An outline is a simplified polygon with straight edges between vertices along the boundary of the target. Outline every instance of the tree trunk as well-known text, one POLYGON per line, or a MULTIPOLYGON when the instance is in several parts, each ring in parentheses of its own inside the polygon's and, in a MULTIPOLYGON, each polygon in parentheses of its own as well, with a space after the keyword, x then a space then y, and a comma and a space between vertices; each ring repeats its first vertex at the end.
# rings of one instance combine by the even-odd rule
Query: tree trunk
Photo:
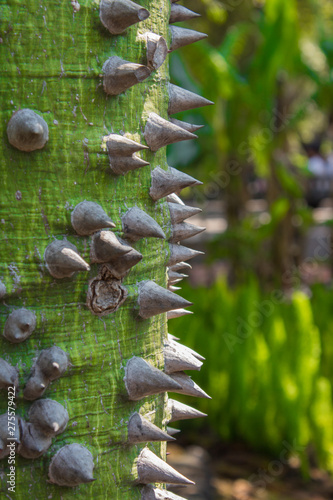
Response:
MULTIPOLYGON (((32 401, 22 396, 37 357, 44 350, 56 345, 69 355, 70 366, 63 376, 48 385, 42 397, 60 402, 68 410, 69 422, 65 431, 52 439, 52 446, 39 458, 33 461, 17 455, 15 494, 8 491, 9 466, 6 458, 2 461, 0 493, 4 498, 65 499, 73 497, 74 489, 47 482, 51 458, 65 445, 80 443, 92 453, 95 467, 93 474, 96 481, 75 487, 76 498, 114 499, 131 500, 142 497, 140 488, 133 483, 138 477, 136 461, 145 444, 129 445, 127 427, 130 416, 136 411, 163 429, 168 417, 165 392, 135 401, 129 400, 124 381, 126 363, 134 356, 141 357, 160 369, 164 368, 163 343, 167 334, 166 314, 159 314, 147 319, 139 317, 138 284, 145 280, 153 280, 165 289, 167 283, 166 266, 170 252, 167 240, 171 232, 170 216, 165 199, 155 202, 149 195, 152 170, 158 166, 167 170, 165 147, 154 153, 147 149, 137 155, 151 164, 122 175, 112 175, 104 136, 113 133, 123 135, 145 145, 143 133, 150 112, 155 112, 167 119, 168 67, 166 62, 145 80, 117 96, 108 96, 103 89, 102 65, 111 56, 146 65, 146 42, 141 36, 148 31, 161 35, 168 41, 169 1, 142 0, 141 5, 150 11, 150 17, 114 37, 100 22, 98 2, 58 0, 20 2, 10 0, 0 6, 1 27, 2 109, 0 124, 2 141, 1 166, 2 193, 1 202, 1 279, 7 289, 1 305, 2 325, 14 310, 24 308, 35 313, 37 323, 33 333, 23 342, 13 343, 0 336, 0 356, 19 370, 19 387, 16 400, 16 414, 27 422, 32 401), (90 262, 91 235, 77 235, 70 222, 73 208, 84 200, 98 203, 117 225, 112 232, 124 238, 121 217, 132 207, 137 206, 156 220, 166 234, 166 239, 143 238, 129 244, 144 256, 122 281, 129 295, 116 312, 105 315, 94 314, 86 305, 89 284, 101 271, 101 266, 90 262), (21 151, 8 143, 6 127, 13 114, 20 109, 31 109, 44 119, 49 128, 49 138, 44 147, 30 152, 21 151), (76 246, 78 253, 91 268, 68 277, 58 278, 51 275, 43 257, 46 249, 54 240, 67 241, 76 246)), ((165 459, 166 443, 153 442, 149 448, 165 459)), ((7 390, 0 390, 0 414, 7 412, 7 390)))

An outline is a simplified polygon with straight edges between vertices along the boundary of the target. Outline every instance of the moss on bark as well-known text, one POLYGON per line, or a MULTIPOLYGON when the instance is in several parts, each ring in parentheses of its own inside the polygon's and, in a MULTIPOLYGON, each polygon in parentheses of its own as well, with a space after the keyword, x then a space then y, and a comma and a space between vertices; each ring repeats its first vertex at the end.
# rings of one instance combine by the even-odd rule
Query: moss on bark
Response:
MULTIPOLYGON (((12 344, 0 337, 0 356, 19 368, 21 390, 17 399, 17 414, 25 418, 31 404, 22 398, 22 391, 36 356, 43 349, 56 345, 68 353, 72 365, 64 376, 51 383, 44 396, 58 401, 67 408, 70 418, 66 431, 53 440, 52 446, 42 458, 32 461, 17 456, 16 493, 11 496, 16 499, 72 498, 74 490, 46 483, 50 459, 63 445, 78 442, 93 452, 96 482, 75 488, 75 497, 84 498, 133 500, 140 497, 139 489, 131 484, 135 477, 135 460, 144 445, 126 446, 128 419, 133 412, 142 409, 156 413, 154 422, 162 428, 164 416, 164 394, 137 402, 128 402, 123 380, 126 361, 134 355, 143 357, 163 369, 162 341, 166 334, 166 314, 146 320, 138 319, 136 305, 136 286, 140 280, 153 279, 161 286, 166 286, 167 243, 159 239, 143 239, 132 245, 144 255, 142 261, 134 267, 124 281, 130 292, 128 299, 117 312, 103 317, 93 316, 86 306, 87 282, 97 275, 98 265, 91 265, 91 272, 79 272, 73 278, 53 279, 46 268, 43 257, 45 249, 53 240, 66 238, 77 247, 81 256, 89 263, 89 237, 76 236, 70 221, 72 209, 83 200, 98 202, 116 223, 115 233, 121 236, 121 215, 134 204, 143 209, 157 221, 166 233, 170 234, 168 209, 164 202, 154 203, 149 196, 151 170, 157 166, 166 168, 165 148, 154 154, 148 150, 138 153, 149 165, 119 177, 112 175, 103 137, 111 132, 129 134, 130 138, 144 143, 143 132, 148 113, 154 111, 166 118, 168 70, 167 62, 146 80, 119 96, 109 97, 104 93, 101 78, 103 62, 113 54, 133 62, 145 64, 145 44, 141 37, 148 30, 168 38, 169 0, 140 2, 151 14, 147 20, 131 27, 122 35, 112 37, 99 20, 99 1, 81 0, 78 12, 69 0, 30 0, 26 3, 10 0, 0 6, 1 29, 0 62, 2 68, 1 101, 1 153, 0 162, 2 189, 0 204, 1 257, 0 278, 6 285, 7 293, 0 306, 1 325, 13 309, 23 307, 33 310, 37 318, 36 331, 22 344, 12 344), (42 116, 49 126, 49 140, 44 148, 30 153, 21 152, 8 143, 6 128, 13 112, 28 107, 42 116)), ((6 459, 0 463, 1 495, 8 494, 6 480, 8 470, 6 459)), ((6 391, 0 391, 0 413, 5 413, 7 405, 6 391)), ((165 455, 165 446, 157 443, 150 446, 153 451, 165 455)))

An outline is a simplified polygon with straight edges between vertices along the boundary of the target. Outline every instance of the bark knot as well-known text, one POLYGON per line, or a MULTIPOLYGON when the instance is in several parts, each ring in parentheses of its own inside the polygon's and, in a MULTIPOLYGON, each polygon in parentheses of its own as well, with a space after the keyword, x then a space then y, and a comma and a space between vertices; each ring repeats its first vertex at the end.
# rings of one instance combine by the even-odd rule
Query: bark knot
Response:
POLYGON ((128 292, 127 292, 126 288, 121 285, 121 280, 114 277, 107 268, 106 266, 102 265, 97 276, 89 282, 87 298, 87 304, 92 313, 96 315, 103 316, 114 312, 123 304, 127 297, 128 292))

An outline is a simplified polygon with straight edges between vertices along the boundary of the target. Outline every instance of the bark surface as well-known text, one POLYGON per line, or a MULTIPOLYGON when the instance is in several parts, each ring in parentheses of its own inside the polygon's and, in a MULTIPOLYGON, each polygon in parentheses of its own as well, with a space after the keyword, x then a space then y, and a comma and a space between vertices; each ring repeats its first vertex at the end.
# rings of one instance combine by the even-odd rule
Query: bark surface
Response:
MULTIPOLYGON (((137 63, 146 64, 146 43, 142 35, 149 30, 168 39, 169 0, 141 0, 140 4, 150 11, 150 17, 117 36, 111 35, 99 20, 99 2, 90 0, 71 1, 67 0, 9 0, 0 6, 0 64, 2 69, 1 98, 1 150, 0 163, 2 188, 0 222, 0 279, 5 283, 7 292, 0 305, 1 326, 14 309, 24 307, 36 313, 37 325, 32 335, 22 343, 12 344, 0 335, 0 356, 19 369, 20 388, 17 399, 16 414, 26 419, 31 403, 23 399, 22 393, 34 362, 41 350, 56 345, 68 353, 71 365, 65 375, 51 383, 42 397, 58 400, 69 412, 69 423, 65 432, 54 438, 52 446, 40 459, 30 460, 16 456, 16 493, 10 494, 7 489, 7 460, 0 462, 0 498, 61 499, 82 498, 135 500, 140 498, 140 489, 132 483, 136 479, 135 460, 145 445, 126 445, 128 420, 135 411, 152 416, 151 421, 161 427, 165 424, 164 395, 150 396, 138 402, 129 401, 123 380, 126 361, 133 356, 141 356, 163 370, 162 342, 166 335, 166 314, 143 320, 138 317, 137 285, 140 281, 153 279, 161 286, 166 287, 166 262, 168 258, 168 245, 164 239, 144 238, 131 245, 144 256, 123 281, 129 293, 123 305, 114 313, 103 316, 93 315, 86 305, 88 282, 98 275, 99 265, 91 264, 91 271, 76 273, 72 278, 54 279, 43 262, 45 249, 55 239, 68 238, 86 262, 90 263, 90 237, 78 236, 71 226, 71 212, 78 203, 87 200, 99 203, 116 224, 115 234, 122 237, 121 216, 134 205, 144 210, 159 223, 166 235, 170 235, 169 213, 165 199, 155 203, 150 197, 151 171, 158 166, 166 170, 165 147, 155 153, 145 150, 137 154, 151 164, 122 176, 114 176, 111 171, 104 137, 111 133, 123 134, 144 145, 143 132, 149 113, 156 112, 167 119, 168 66, 166 62, 145 81, 134 86, 119 96, 108 96, 104 93, 101 74, 104 62, 113 55, 137 63), (96 481, 73 489, 49 484, 47 478, 50 460, 61 447, 72 443, 79 443, 87 447, 94 457, 96 481), (25 107, 33 110, 45 120, 49 129, 49 139, 43 149, 23 153, 8 143, 6 127, 14 112, 25 107)), ((165 459, 165 444, 153 443, 149 448, 165 459)), ((7 410, 7 393, 0 391, 0 415, 7 410)))

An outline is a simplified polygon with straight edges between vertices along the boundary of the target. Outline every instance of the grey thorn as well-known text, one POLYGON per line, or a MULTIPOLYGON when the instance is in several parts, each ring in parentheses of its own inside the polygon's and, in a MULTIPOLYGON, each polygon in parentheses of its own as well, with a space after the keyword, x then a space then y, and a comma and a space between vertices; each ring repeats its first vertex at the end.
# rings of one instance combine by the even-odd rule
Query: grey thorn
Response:
POLYGON ((170 121, 175 124, 183 128, 188 131, 193 133, 199 130, 204 127, 204 125, 200 125, 192 124, 179 120, 175 118, 170 118, 170 121))
POLYGON ((139 283, 139 292, 138 296, 139 312, 140 317, 147 319, 153 316, 184 307, 188 307, 194 304, 158 285, 153 281, 144 281, 139 283))
POLYGON ((42 117, 30 109, 23 109, 15 112, 8 123, 7 130, 8 139, 11 145, 20 150, 26 152, 30 152, 35 150, 42 149, 48 140, 48 125, 42 117))
POLYGON ((163 372, 154 367, 142 358, 133 356, 126 364, 124 382, 130 401, 138 401, 149 395, 153 395, 177 389, 181 390, 181 386, 167 375, 163 372))
POLYGON ((191 354, 177 347, 177 343, 165 343, 163 351, 164 359, 164 369, 167 374, 178 372, 185 370, 200 370, 203 363, 191 354))
POLYGON ((180 262, 186 261, 191 259, 200 255, 204 255, 204 252, 194 250, 188 247, 181 245, 173 244, 169 244, 170 257, 166 265, 170 267, 180 262))
POLYGON ((28 380, 25 387, 23 391, 23 395, 24 399, 31 401, 41 397, 44 393, 49 384, 49 380, 40 370, 37 364, 33 370, 32 374, 28 380))
POLYGON ((67 426, 69 418, 67 410, 58 402, 50 399, 42 399, 33 403, 29 411, 29 420, 39 431, 48 436, 52 437, 64 432, 67 426))
POLYGON ((174 270, 169 269, 168 272, 168 283, 171 284, 175 284, 183 280, 183 279, 188 277, 188 275, 187 275, 173 271, 174 270))
POLYGON ((88 263, 86 263, 78 253, 76 246, 65 240, 55 240, 50 244, 49 244, 45 251, 44 257, 46 264, 48 270, 53 277, 60 279, 73 276, 76 271, 89 271, 90 267, 88 263))
POLYGON ((112 231, 100 231, 92 236, 90 257, 92 263, 104 263, 108 262, 112 260, 122 258, 126 254, 130 252, 132 248, 128 245, 123 244, 112 231))
POLYGON ((56 380, 64 374, 69 366, 69 362, 67 354, 59 347, 53 346, 47 349, 42 350, 36 362, 36 364, 44 376, 50 381, 56 380))
POLYGON ((176 125, 154 113, 150 113, 146 124, 144 133, 145 139, 150 149, 154 152, 167 145, 185 140, 195 139, 197 136, 176 125))
POLYGON ((196 225, 184 222, 172 225, 172 234, 168 241, 171 243, 176 243, 185 239, 191 238, 192 237, 202 232, 207 228, 203 227, 197 226, 196 225))
POLYGON ((123 157, 130 156, 137 152, 148 148, 147 146, 143 145, 132 140, 124 136, 117 134, 111 134, 106 137, 106 144, 108 152, 111 157, 115 156, 116 157, 120 156, 123 157))
POLYGON ((184 205, 180 205, 175 203, 168 203, 168 206, 170 214, 171 221, 173 224, 184 221, 186 219, 198 214, 202 212, 203 211, 199 208, 184 205))
POLYGON ((20 443, 18 446, 18 454, 25 458, 30 459, 34 459, 38 458, 44 454, 52 444, 52 440, 51 436, 46 435, 42 432, 36 427, 32 423, 26 422, 22 419, 20 419, 20 443))
POLYGON ((191 377, 182 372, 176 372, 178 373, 173 373, 169 376, 180 385, 181 385, 182 389, 180 390, 173 391, 180 394, 203 398, 210 399, 212 398, 200 388, 191 378, 191 377))
POLYGON ((180 340, 181 339, 173 335, 168 333, 168 340, 177 341, 178 341, 180 340))
POLYGON ((185 204, 181 199, 176 193, 172 193, 166 197, 166 201, 169 203, 173 203, 182 205, 186 205, 185 204))
POLYGON ((193 314, 193 312, 182 308, 180 308, 168 312, 167 315, 167 320, 178 318, 185 315, 193 314))
POLYGON ((179 262, 170 267, 169 269, 173 271, 177 272, 182 269, 186 268, 187 269, 192 269, 192 267, 189 263, 185 262, 179 262))
MULTIPOLYGON (((143 257, 141 253, 136 250, 128 245, 127 245, 131 250, 120 258, 114 259, 105 264, 105 266, 116 279, 122 279, 130 270, 133 267, 141 261, 143 257)), ((121 241, 124 244, 125 246, 125 242, 121 241)))
POLYGON ((14 386, 16 390, 18 387, 18 373, 17 369, 4 360, 5 359, 0 358, 0 390, 2 389, 6 389, 10 386, 14 386))
POLYGON ((15 441, 17 445, 20 441, 19 417, 15 416, 13 418, 8 415, 8 411, 0 416, 0 460, 6 457, 10 454, 10 449, 8 446, 9 441, 15 441), (11 425, 13 430, 10 429, 8 424, 9 422, 9 418, 13 419, 11 425))
POLYGON ((128 156, 120 157, 122 156, 114 157, 109 157, 110 167, 114 174, 119 175, 124 175, 129 172, 148 165, 150 163, 146 161, 133 154, 132 156, 128 156))
POLYGON ((167 429, 166 429, 169 435, 173 436, 181 432, 181 430, 179 429, 174 428, 167 426, 167 429))
POLYGON ((24 341, 32 334, 36 327, 36 318, 35 314, 31 311, 24 308, 19 309, 15 310, 9 315, 7 319, 4 327, 3 336, 9 341, 13 343, 20 343, 24 341))
POLYGON ((181 420, 193 419, 196 418, 206 417, 208 415, 180 402, 169 398, 167 405, 169 410, 171 414, 171 418, 168 423, 181 420))
POLYGON ((94 202, 88 201, 84 201, 79 203, 74 209, 71 215, 71 222, 74 229, 78 234, 83 236, 90 235, 99 230, 105 228, 115 228, 116 226, 100 205, 94 202))
POLYGON ((157 166, 152 173, 152 178, 151 187, 149 193, 150 197, 155 201, 167 196, 176 191, 180 191, 185 188, 190 186, 201 185, 202 183, 193 177, 172 167, 169 167, 168 170, 164 170, 157 166))
POLYGON ((192 349, 187 346, 180 344, 177 342, 176 341, 180 339, 178 339, 172 335, 168 334, 168 342, 173 344, 174 343, 176 344, 178 349, 182 349, 182 350, 191 354, 195 357, 201 361, 205 361, 205 358, 192 349))
POLYGON ((175 439, 143 417, 139 413, 135 412, 130 418, 128 425, 128 443, 132 444, 139 443, 147 442, 164 441, 174 441, 175 439))
POLYGON ((171 38, 171 44, 169 50, 171 52, 180 48, 187 45, 194 43, 208 37, 207 34, 192 30, 175 26, 170 26, 171 38))
POLYGON ((168 52, 168 48, 165 39, 161 36, 154 33, 149 32, 145 34, 147 45, 147 65, 152 71, 158 69, 164 62, 167 56, 168 52))
POLYGON ((1 281, 0 282, 0 299, 2 299, 6 294, 6 288, 5 284, 1 281))
POLYGON ((108 30, 111 34, 118 35, 132 25, 140 22, 148 18, 150 15, 149 11, 130 0, 101 0, 100 5, 100 18, 102 23, 108 30))
POLYGON ((117 56, 111 56, 104 64, 102 69, 104 74, 103 79, 103 87, 105 92, 110 95, 116 95, 120 94, 136 84, 141 82, 148 78, 151 72, 149 68, 143 65, 130 62, 122 59, 117 56))
POLYGON ((134 241, 138 240, 142 238, 151 237, 165 239, 166 237, 163 231, 157 222, 145 212, 137 207, 131 207, 122 217, 122 225, 124 233, 124 238, 134 241))
POLYGON ((166 490, 162 490, 158 488, 156 488, 150 485, 146 485, 141 491, 141 500, 185 500, 184 498, 177 495, 166 490))
POLYGON ((171 11, 170 16, 169 23, 172 24, 176 22, 182 22, 187 21, 194 18, 200 17, 200 14, 199 14, 188 9, 181 5, 177 5, 173 4, 171 6, 171 11))
POLYGON ((96 480, 93 477, 93 470, 94 466, 92 454, 90 452, 87 448, 77 443, 63 446, 53 457, 49 467, 49 482, 62 486, 74 487, 83 483, 89 483, 96 480))
POLYGON ((213 102, 197 94, 170 83, 169 86, 169 100, 168 113, 172 114, 196 108, 214 104, 213 102))
POLYGON ((141 452, 137 460, 138 484, 147 484, 156 482, 159 483, 184 484, 185 485, 196 484, 178 472, 148 449, 149 448, 144 448, 141 452))

